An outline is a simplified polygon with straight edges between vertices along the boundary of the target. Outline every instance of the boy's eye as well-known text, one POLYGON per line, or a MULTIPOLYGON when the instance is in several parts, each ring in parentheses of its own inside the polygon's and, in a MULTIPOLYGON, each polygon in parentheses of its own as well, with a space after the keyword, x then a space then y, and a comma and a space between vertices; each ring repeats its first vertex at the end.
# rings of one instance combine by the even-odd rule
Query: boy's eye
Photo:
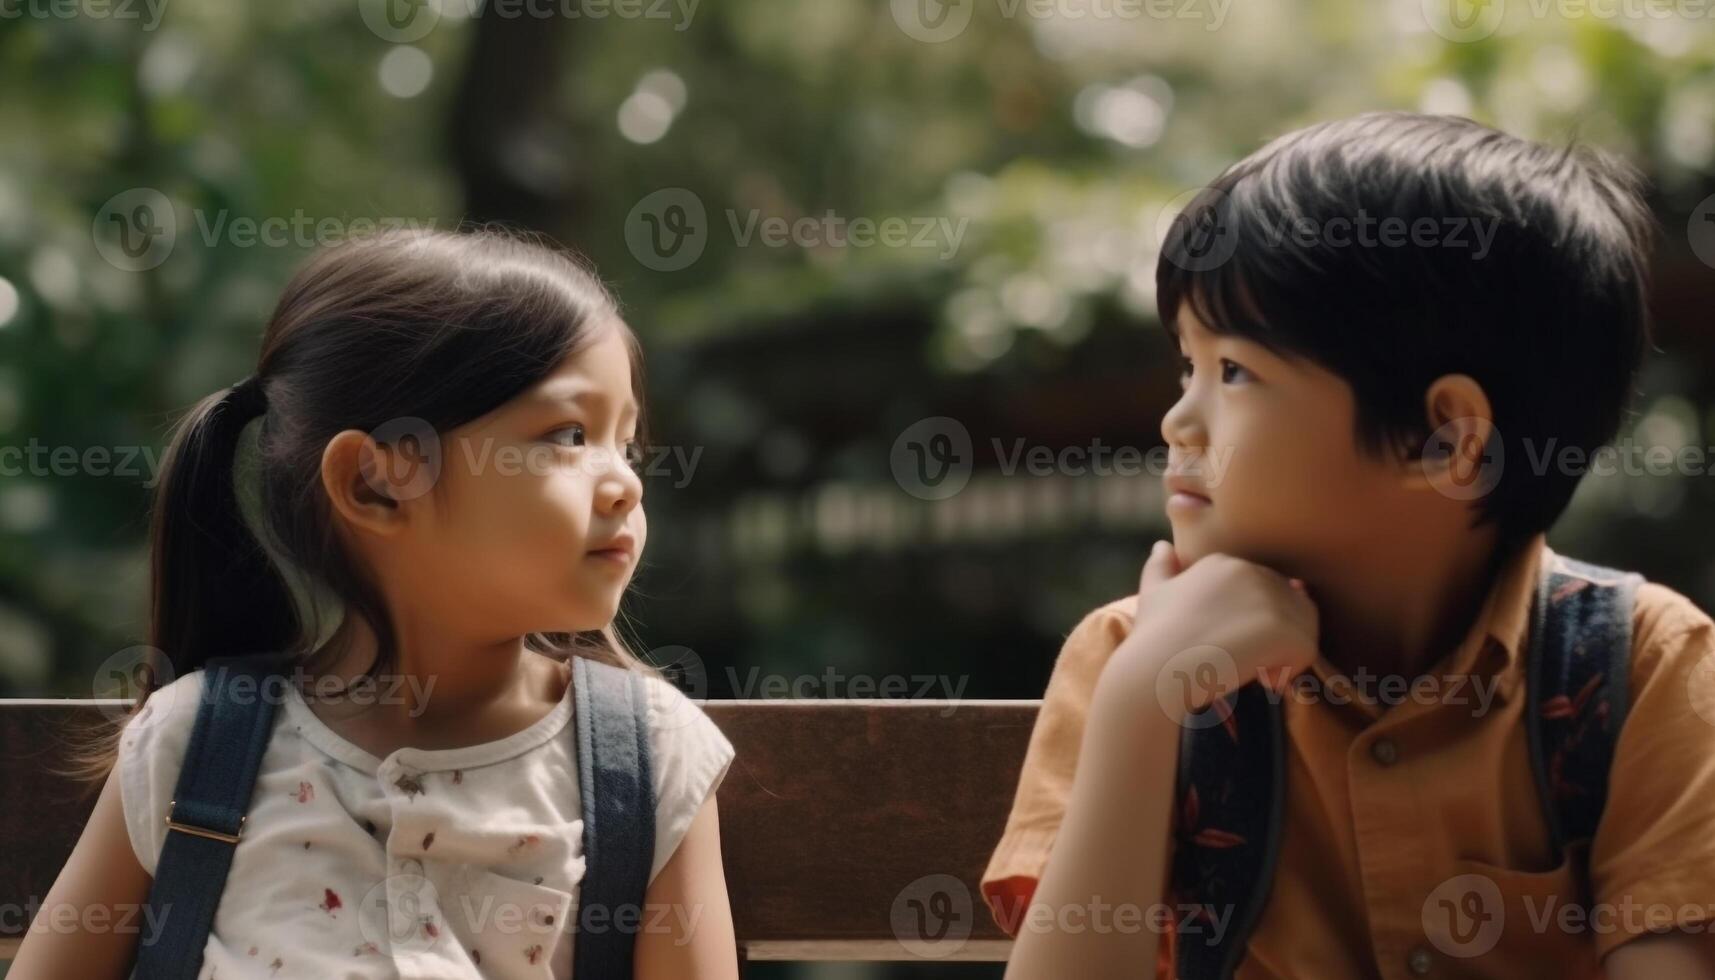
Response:
POLYGON ((629 466, 641 474, 645 467, 645 453, 643 447, 635 441, 631 441, 626 444, 626 456, 629 466))
MULTIPOLYGON (((1219 362, 1222 369, 1222 383, 1231 383, 1236 372, 1250 377, 1249 370, 1227 358, 1222 358, 1219 362)), ((1180 378, 1182 385, 1188 382, 1193 370, 1193 363, 1190 357, 1182 357, 1180 378)))

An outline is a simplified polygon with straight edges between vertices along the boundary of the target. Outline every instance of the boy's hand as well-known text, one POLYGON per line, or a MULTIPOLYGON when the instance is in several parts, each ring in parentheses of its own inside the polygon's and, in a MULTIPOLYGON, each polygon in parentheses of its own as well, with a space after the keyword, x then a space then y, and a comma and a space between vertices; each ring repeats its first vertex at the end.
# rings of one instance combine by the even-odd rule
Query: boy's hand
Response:
POLYGON ((1152 688, 1155 697, 1174 720, 1183 724, 1192 713, 1254 680, 1280 689, 1315 660, 1319 650, 1319 613, 1300 580, 1288 578, 1265 566, 1225 554, 1210 554, 1183 571, 1170 542, 1159 542, 1143 567, 1133 629, 1114 655, 1121 672, 1152 688))

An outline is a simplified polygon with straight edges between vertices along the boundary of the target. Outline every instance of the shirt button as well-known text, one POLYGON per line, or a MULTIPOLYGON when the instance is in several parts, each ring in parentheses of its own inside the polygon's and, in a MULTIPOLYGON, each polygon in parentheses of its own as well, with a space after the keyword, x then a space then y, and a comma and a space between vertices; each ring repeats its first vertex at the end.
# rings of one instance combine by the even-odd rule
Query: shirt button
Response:
POLYGON ((1393 740, 1386 738, 1381 738, 1373 742, 1371 746, 1371 753, 1376 762, 1383 766, 1391 766, 1397 759, 1397 747, 1393 740))
POLYGON ((1417 946, 1410 951, 1407 958, 1407 966, 1411 973, 1418 976, 1423 976, 1429 973, 1433 965, 1433 959, 1429 950, 1422 946, 1417 946))

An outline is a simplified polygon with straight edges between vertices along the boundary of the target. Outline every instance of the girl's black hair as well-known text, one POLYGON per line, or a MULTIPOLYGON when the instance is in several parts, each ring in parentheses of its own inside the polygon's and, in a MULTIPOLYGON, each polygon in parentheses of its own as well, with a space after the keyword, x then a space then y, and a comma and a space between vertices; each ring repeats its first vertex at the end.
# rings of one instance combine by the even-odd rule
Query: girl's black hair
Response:
POLYGON ((1430 383, 1449 372, 1473 376, 1490 400, 1504 458, 1499 482, 1480 500, 1473 526, 1495 522, 1503 548, 1516 545, 1551 527, 1572 498, 1580 473, 1535 465, 1570 447, 1591 453, 1616 435, 1632 400, 1632 383, 1652 331, 1646 296, 1653 225, 1636 169, 1610 155, 1575 143, 1559 149, 1521 139, 1461 117, 1378 111, 1310 126, 1280 137, 1231 167, 1198 194, 1167 231, 1156 273, 1158 314, 1177 340, 1177 317, 1187 302, 1212 332, 1248 338, 1283 356, 1318 363, 1351 384, 1357 409, 1355 443, 1366 453, 1396 452, 1417 460, 1431 433, 1423 399, 1430 383), (1394 219, 1393 235, 1383 235, 1383 219, 1394 219))
MULTIPOLYGON (((312 658, 323 630, 315 592, 329 593, 372 628, 380 647, 370 677, 396 663, 396 634, 375 581, 340 543, 320 476, 323 449, 336 434, 351 429, 374 433, 392 420, 419 419, 438 434, 483 416, 532 386, 607 329, 620 329, 631 349, 633 393, 642 402, 643 377, 636 336, 623 324, 611 293, 570 254, 521 233, 485 228, 461 231, 400 231, 352 239, 315 254, 289 282, 267 325, 251 391, 237 387, 210 394, 188 412, 171 435, 152 515, 152 617, 149 644, 166 655, 174 677, 200 668, 212 657, 258 653, 312 658), (234 466, 244 431, 261 412, 255 441, 256 531, 247 523, 234 466)), ((562 656, 578 653, 626 666, 640 666, 609 627, 585 634, 532 634, 532 648, 562 656)), ((637 439, 648 444, 642 417, 637 439)))

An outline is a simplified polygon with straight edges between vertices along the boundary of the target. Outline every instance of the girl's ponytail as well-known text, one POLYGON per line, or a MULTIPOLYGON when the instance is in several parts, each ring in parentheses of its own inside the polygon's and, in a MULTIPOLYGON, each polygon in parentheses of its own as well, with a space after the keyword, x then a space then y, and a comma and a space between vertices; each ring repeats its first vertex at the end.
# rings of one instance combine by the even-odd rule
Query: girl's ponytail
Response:
POLYGON ((150 645, 165 654, 177 678, 203 666, 212 657, 287 650, 297 633, 297 615, 286 581, 244 519, 234 472, 241 436, 248 423, 267 412, 262 379, 255 376, 203 399, 175 427, 166 452, 151 521, 152 583, 150 645))
MULTIPOLYGON (((404 230, 346 239, 311 256, 286 287, 264 331, 255 376, 202 400, 174 427, 153 504, 150 646, 165 656, 169 670, 145 664, 142 697, 218 657, 266 654, 312 674, 323 656, 334 659, 343 647, 342 631, 361 622, 375 634, 376 658, 364 672, 373 680, 397 665, 397 633, 378 583, 344 544, 320 477, 325 447, 343 430, 375 433, 394 420, 415 419, 442 433, 482 417, 543 380, 560 363, 616 323, 629 344, 633 392, 644 391, 640 347, 604 286, 575 257, 534 236, 496 228, 453 232, 404 230), (257 418, 253 530, 233 472, 246 426, 257 418)), ((559 659, 578 654, 647 671, 610 626, 580 634, 532 633, 530 647, 559 659)), ((78 775, 106 776, 116 756, 122 725, 102 731, 89 752, 74 751, 78 775)), ((637 439, 648 446, 647 415, 639 414, 637 439)))

